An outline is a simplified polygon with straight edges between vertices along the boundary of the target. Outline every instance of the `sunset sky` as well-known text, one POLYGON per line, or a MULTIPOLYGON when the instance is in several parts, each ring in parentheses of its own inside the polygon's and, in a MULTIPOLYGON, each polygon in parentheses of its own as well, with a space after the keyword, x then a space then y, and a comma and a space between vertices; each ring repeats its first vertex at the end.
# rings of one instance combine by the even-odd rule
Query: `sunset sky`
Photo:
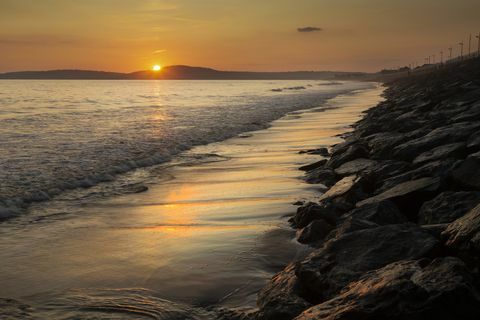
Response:
POLYGON ((452 46, 457 50, 462 39, 468 43, 468 34, 472 33, 472 48, 477 48, 476 34, 480 31, 480 0, 81 0, 0 0, 0 72, 23 70, 39 70, 72 68, 127 72, 150 68, 154 64, 166 65, 179 64, 210 67, 226 70, 274 71, 301 70, 373 71, 386 67, 398 67, 415 61, 423 62, 423 58, 452 46))

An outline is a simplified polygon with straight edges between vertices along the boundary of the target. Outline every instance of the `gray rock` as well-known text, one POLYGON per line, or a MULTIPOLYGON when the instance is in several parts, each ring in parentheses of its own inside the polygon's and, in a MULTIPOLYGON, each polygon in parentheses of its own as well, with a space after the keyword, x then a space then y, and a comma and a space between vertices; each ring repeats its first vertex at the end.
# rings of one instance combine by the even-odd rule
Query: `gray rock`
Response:
POLYGON ((328 234, 333 230, 334 226, 322 219, 312 221, 308 226, 307 226, 300 231, 297 239, 301 243, 307 244, 310 243, 317 243, 325 239, 328 234))
POLYGON ((395 159, 412 160, 421 153, 441 145, 461 141, 467 138, 473 133, 480 128, 480 123, 474 122, 462 122, 441 127, 433 130, 426 135, 406 142, 396 147, 393 154, 395 159))
POLYGON ((372 160, 368 159, 360 158, 345 163, 343 164, 339 167, 335 169, 335 173, 338 175, 343 176, 348 176, 361 173, 367 171, 371 170, 377 166, 378 165, 377 161, 372 160))
POLYGON ((300 167, 299 170, 306 171, 314 170, 314 169, 322 167, 327 163, 327 160, 325 159, 323 159, 321 160, 311 164, 305 165, 300 167))
POLYGON ((424 152, 417 156, 413 161, 414 165, 415 164, 423 163, 439 159, 452 158, 457 158, 465 156, 465 142, 458 142, 454 143, 443 145, 424 152))
POLYGON ((375 319, 410 320, 439 319, 458 319, 471 320, 480 318, 480 292, 476 289, 474 280, 467 270, 463 262, 457 258, 451 257, 437 259, 424 268, 421 261, 403 261, 390 264, 380 269, 367 274, 359 280, 350 284, 346 290, 336 297, 313 307, 303 312, 294 320, 311 320, 315 319, 330 320, 375 319))
POLYGON ((349 216, 373 222, 379 225, 398 224, 407 222, 406 218, 400 211, 396 205, 392 202, 387 200, 376 202, 364 205, 357 208, 348 213, 346 216, 349 216))
POLYGON ((267 320, 288 320, 293 318, 312 305, 300 297, 301 292, 301 288, 297 278, 294 272, 294 265, 290 263, 285 269, 274 276, 262 290, 258 293, 257 305, 259 309, 259 314, 258 319, 267 320))
POLYGON ((449 224, 447 223, 440 223, 442 224, 437 224, 423 225, 419 226, 424 230, 425 230, 437 238, 441 238, 441 235, 443 231, 445 231, 449 224))
POLYGON ((319 198, 320 201, 325 200, 335 200, 340 197, 339 201, 353 204, 366 197, 363 187, 365 183, 365 179, 361 177, 356 175, 345 177, 339 181, 334 185, 325 193, 319 198))
POLYGON ((333 169, 324 167, 319 167, 321 168, 314 169, 308 172, 305 179, 307 183, 317 184, 319 183, 329 187, 335 184, 337 180, 337 177, 333 169))
POLYGON ((331 225, 335 225, 338 218, 345 210, 343 207, 338 205, 331 202, 326 201, 318 204, 310 202, 298 208, 296 213, 290 220, 293 226, 297 228, 304 228, 313 221, 316 220, 322 219, 326 221, 331 225))
POLYGON ((358 143, 350 145, 346 151, 342 152, 333 153, 331 157, 328 161, 326 165, 333 168, 337 168, 344 163, 359 158, 364 158, 368 157, 369 153, 367 148, 361 144, 358 143))
POLYGON ((453 180, 457 185, 470 190, 480 190, 480 159, 473 157, 469 157, 461 163, 457 168, 453 170, 452 175, 453 180))
POLYGON ((322 301, 330 298, 337 294, 349 283, 356 280, 365 272, 380 268, 390 263, 406 259, 416 259, 433 255, 438 249, 439 241, 416 225, 408 223, 404 224, 389 225, 347 233, 340 237, 329 241, 321 248, 314 251, 301 263, 297 264, 295 272, 299 280, 308 292, 310 301, 322 301))
POLYGON ((298 153, 303 154, 317 154, 325 157, 329 156, 329 152, 327 148, 323 147, 322 148, 306 150, 303 150, 298 153))
POLYGON ((364 205, 382 201, 383 200, 392 200, 404 213, 409 214, 408 218, 412 219, 416 218, 416 214, 421 204, 434 192, 440 187, 440 179, 428 177, 426 178, 422 178, 415 180, 402 183, 382 193, 367 199, 361 201, 356 204, 357 208, 364 205))
POLYGON ((418 223, 423 224, 434 224, 449 223, 464 215, 479 203, 480 203, 480 192, 458 192, 449 191, 438 194, 438 196, 431 200, 424 203, 420 209, 418 223))
POLYGON ((459 252, 464 255, 471 256, 466 258, 478 258, 478 254, 480 251, 480 204, 479 204, 462 217, 452 222, 442 234, 446 246, 451 250, 459 252))

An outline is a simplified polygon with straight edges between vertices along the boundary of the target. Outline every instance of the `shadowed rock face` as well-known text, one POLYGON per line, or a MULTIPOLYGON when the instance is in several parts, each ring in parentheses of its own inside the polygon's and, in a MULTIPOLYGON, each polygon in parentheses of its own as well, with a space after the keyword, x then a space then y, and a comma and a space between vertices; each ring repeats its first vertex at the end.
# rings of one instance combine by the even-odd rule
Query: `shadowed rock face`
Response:
POLYGON ((304 311, 296 320, 319 319, 331 320, 364 319, 419 319, 478 319, 480 315, 480 305, 479 293, 474 287, 474 281, 462 261, 457 258, 449 257, 435 260, 427 266, 422 268, 422 261, 405 261, 393 263, 375 271, 368 273, 358 281, 352 283, 340 294, 334 298, 304 311))
POLYGON ((377 227, 349 233, 330 241, 322 248, 315 251, 297 265, 295 272, 301 283, 307 290, 307 295, 312 299, 324 300, 330 298, 339 293, 342 288, 350 282, 356 280, 365 272, 377 269, 395 261, 416 259, 433 255, 439 244, 434 237, 414 224, 398 224, 377 227))
POLYGON ((476 204, 480 203, 480 192, 460 192, 446 191, 448 192, 443 192, 433 199, 424 203, 421 208, 419 214, 419 224, 435 224, 448 223, 452 222, 456 219, 461 217, 473 208, 476 204))
MULTIPOLYGON (((306 258, 288 267, 288 275, 299 289, 294 293, 312 305, 294 318, 300 320, 322 319, 331 320, 393 319, 398 320, 453 319, 480 319, 480 58, 457 64, 449 64, 431 72, 404 78, 390 84, 385 94, 386 100, 368 111, 363 119, 356 123, 354 131, 345 135, 345 141, 331 148, 331 158, 318 165, 310 173, 312 183, 326 181, 331 188, 320 196, 317 204, 311 203, 299 208, 292 220, 293 227, 304 228, 299 234, 301 241, 318 248, 306 258), (327 224, 335 228, 327 235, 327 224)), ((296 303, 295 314, 303 303, 296 303)))
POLYGON ((291 319, 302 312, 302 311, 311 306, 311 304, 299 296, 302 292, 299 282, 294 273, 294 266, 292 263, 282 271, 274 276, 267 286, 261 290, 258 296, 257 304, 259 308, 259 319, 266 319, 277 320, 291 319))

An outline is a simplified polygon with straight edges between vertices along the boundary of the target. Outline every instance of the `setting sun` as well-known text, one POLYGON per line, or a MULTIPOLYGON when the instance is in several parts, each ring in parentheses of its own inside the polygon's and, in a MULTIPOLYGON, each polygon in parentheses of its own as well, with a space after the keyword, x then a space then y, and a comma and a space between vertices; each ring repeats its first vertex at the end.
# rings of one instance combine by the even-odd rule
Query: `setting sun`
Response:
POLYGON ((152 68, 153 71, 160 71, 162 67, 159 65, 154 65, 152 68))

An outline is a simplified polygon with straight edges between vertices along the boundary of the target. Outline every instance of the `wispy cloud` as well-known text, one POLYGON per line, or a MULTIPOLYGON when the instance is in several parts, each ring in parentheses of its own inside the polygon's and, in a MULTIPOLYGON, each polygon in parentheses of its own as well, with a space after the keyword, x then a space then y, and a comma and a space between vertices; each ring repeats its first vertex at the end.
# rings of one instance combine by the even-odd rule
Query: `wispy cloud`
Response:
POLYGON ((166 49, 158 49, 160 50, 156 50, 151 53, 155 54, 159 54, 163 53, 167 51, 166 49))
POLYGON ((322 31, 322 28, 317 27, 307 26, 308 27, 303 27, 297 28, 297 31, 303 33, 315 32, 322 31))

